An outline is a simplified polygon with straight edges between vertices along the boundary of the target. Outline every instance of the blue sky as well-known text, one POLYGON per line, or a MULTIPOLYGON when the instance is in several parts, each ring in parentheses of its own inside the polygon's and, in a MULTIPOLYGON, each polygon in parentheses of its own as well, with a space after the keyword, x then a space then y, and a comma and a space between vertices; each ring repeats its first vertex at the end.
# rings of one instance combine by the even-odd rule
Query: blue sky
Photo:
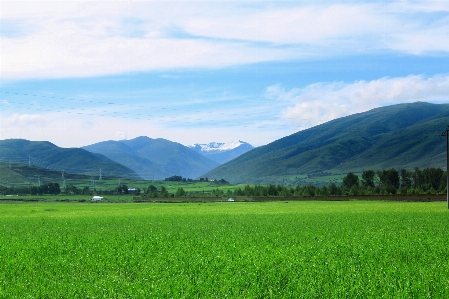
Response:
POLYGON ((186 144, 242 140, 258 146, 333 119, 387 105, 420 101, 439 103, 449 103, 449 1, 431 1, 111 1, 107 2, 87 1, 0 1, 0 139, 15 138, 50 141, 61 147, 77 147, 107 140, 130 139, 139 136, 166 139, 186 144))

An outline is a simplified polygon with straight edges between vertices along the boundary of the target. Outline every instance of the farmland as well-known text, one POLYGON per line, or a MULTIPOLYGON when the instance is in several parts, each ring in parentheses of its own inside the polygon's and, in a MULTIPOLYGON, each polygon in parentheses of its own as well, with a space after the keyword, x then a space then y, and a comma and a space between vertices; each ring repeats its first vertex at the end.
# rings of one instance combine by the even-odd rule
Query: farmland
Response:
POLYGON ((6 298, 225 298, 447 298, 449 294, 448 235, 449 221, 446 203, 412 203, 354 201, 337 202, 196 203, 170 204, 44 203, 0 204, 0 297, 6 298))

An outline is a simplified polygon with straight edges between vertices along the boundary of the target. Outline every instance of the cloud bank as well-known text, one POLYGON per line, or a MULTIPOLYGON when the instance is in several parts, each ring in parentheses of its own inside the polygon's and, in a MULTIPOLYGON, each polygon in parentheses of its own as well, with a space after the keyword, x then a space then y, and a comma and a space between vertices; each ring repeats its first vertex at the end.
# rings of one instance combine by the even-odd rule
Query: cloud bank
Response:
POLYGON ((280 85, 274 85, 267 88, 265 94, 267 98, 285 102, 288 107, 282 111, 282 118, 304 127, 309 127, 348 115, 365 111, 382 106, 400 103, 407 103, 421 101, 436 103, 446 103, 449 99, 449 76, 438 76, 428 77, 412 75, 407 77, 391 78, 383 78, 367 82, 363 80, 351 83, 336 82, 328 83, 316 83, 303 88, 298 88, 286 90, 280 85))
POLYGON ((188 1, 166 2, 153 1, 99 2, 67 1, 37 2, 1 1, 0 27, 1 46, 0 74, 3 79, 77 77, 182 68, 216 68, 234 65, 273 61, 318 59, 335 56, 377 52, 386 50, 419 55, 426 53, 449 53, 449 4, 444 1, 420 1, 419 5, 414 2, 405 1, 357 3, 353 2, 342 2, 329 5, 324 2, 238 2, 228 1, 198 2, 188 1))

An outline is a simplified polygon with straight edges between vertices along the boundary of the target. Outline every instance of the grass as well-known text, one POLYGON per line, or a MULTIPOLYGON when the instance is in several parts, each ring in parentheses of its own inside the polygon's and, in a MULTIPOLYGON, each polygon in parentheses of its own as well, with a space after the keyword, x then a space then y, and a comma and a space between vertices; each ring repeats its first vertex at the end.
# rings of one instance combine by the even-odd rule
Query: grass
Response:
MULTIPOLYGON (((183 188, 186 192, 197 193, 203 193, 210 194, 214 190, 219 189, 226 193, 227 190, 232 190, 239 188, 244 188, 245 184, 231 185, 222 185, 212 182, 199 182, 201 181, 189 182, 159 181, 124 179, 109 178, 98 180, 98 177, 95 177, 95 185, 92 184, 92 177, 90 177, 79 175, 66 175, 65 185, 74 185, 81 190, 85 187, 89 187, 90 191, 96 190, 98 193, 103 194, 107 191, 115 190, 119 183, 127 186, 130 188, 139 188, 143 192, 151 185, 155 186, 159 191, 163 185, 168 191, 168 192, 174 194, 178 188, 183 188)), ((14 179, 14 186, 19 187, 26 187, 37 186, 37 181, 33 183, 21 177, 22 181, 19 180, 20 176, 14 179)), ((0 166, 0 185, 12 186, 9 181, 13 180, 11 175, 6 180, 4 174, 10 170, 0 166)), ((64 190, 63 185, 64 182, 61 179, 61 173, 58 173, 59 177, 57 178, 41 177, 42 183, 47 182, 55 182, 60 184, 62 192, 64 190)), ((77 196, 61 194, 60 196, 71 199, 79 197, 81 199, 89 199, 92 197, 87 195, 77 196)), ((34 198, 54 198, 56 197, 47 195, 43 197, 31 196, 34 198)), ((127 198, 132 200, 132 196, 120 195, 121 199, 127 198)), ((105 195, 105 197, 112 198, 117 198, 117 195, 105 195)), ((12 172, 13 174, 18 175, 17 173, 12 172)), ((0 194, 0 199, 2 198, 0 194)))
MULTIPOLYGON (((49 202, 82 202, 91 201, 92 195, 70 195, 61 194, 57 195, 29 195, 21 196, 23 195, 17 196, 0 196, 0 202, 4 201, 5 202, 28 202, 32 201, 49 202)), ((123 194, 119 195, 115 194, 116 195, 104 195, 104 201, 111 202, 132 202, 135 196, 131 194, 123 194)))
POLYGON ((446 203, 348 202, 313 202, 166 204, 46 203, 0 204, 0 297, 5 298, 276 298, 447 298, 449 294, 448 237, 449 224, 446 203))

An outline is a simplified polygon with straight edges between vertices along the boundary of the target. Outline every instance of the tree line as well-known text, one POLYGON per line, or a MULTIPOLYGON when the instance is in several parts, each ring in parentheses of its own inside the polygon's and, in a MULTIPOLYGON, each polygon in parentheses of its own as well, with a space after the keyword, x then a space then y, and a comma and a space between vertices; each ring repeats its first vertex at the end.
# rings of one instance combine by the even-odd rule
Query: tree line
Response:
MULTIPOLYGON (((233 190, 229 189, 225 191, 221 189, 217 188, 209 192, 202 192, 201 194, 185 191, 181 186, 173 193, 169 193, 167 189, 163 186, 159 189, 152 185, 143 190, 136 188, 135 195, 143 195, 147 197, 172 197, 195 196, 288 196, 319 196, 342 195, 372 195, 395 194, 430 194, 443 193, 447 192, 447 172, 439 168, 428 168, 422 169, 416 168, 413 170, 402 169, 399 171, 393 168, 386 170, 366 170, 361 173, 360 177, 354 173, 350 172, 344 176, 341 184, 336 184, 334 181, 327 185, 319 187, 312 185, 291 186, 275 185, 271 184, 266 186, 260 185, 240 187, 233 190)), ((92 193, 89 187, 78 188, 74 185, 67 185, 62 188, 58 183, 49 183, 38 186, 13 186, 9 187, 0 185, 0 194, 6 195, 19 194, 26 194, 37 195, 52 194, 56 195, 61 193, 70 194, 88 195, 92 193)), ((118 186, 113 190, 100 191, 103 195, 114 194, 128 194, 128 187, 122 184, 118 186)), ((222 179, 215 182, 219 185, 229 183, 222 179)), ((97 192, 94 188, 93 192, 97 192)))
POLYGON ((350 172, 343 179, 342 185, 343 191, 351 193, 360 192, 370 192, 376 194, 413 194, 438 193, 447 192, 447 172, 439 168, 424 168, 423 170, 416 168, 413 170, 402 169, 398 172, 396 169, 392 168, 388 170, 377 170, 379 171, 367 170, 362 172, 360 181, 358 176, 350 172))
POLYGON ((0 194, 6 195, 19 194, 43 195, 48 194, 52 195, 56 195, 61 193, 61 188, 59 184, 60 183, 53 183, 51 182, 47 184, 43 184, 39 186, 12 186, 8 187, 6 186, 0 185, 0 194))
POLYGON ((399 194, 434 194, 447 192, 447 172, 439 168, 427 168, 422 170, 418 168, 412 170, 402 169, 398 172, 396 169, 392 168, 387 170, 366 170, 362 172, 361 177, 351 172, 344 176, 341 184, 336 184, 334 181, 327 185, 320 187, 309 185, 292 187, 277 185, 259 186, 261 185, 252 186, 246 185, 243 189, 239 188, 231 192, 223 192, 218 195, 226 196, 230 195, 239 196, 319 196, 346 195, 376 195, 399 194))
MULTIPOLYGON (((178 197, 187 196, 225 196, 229 197, 236 196, 259 196, 263 197, 268 196, 280 196, 284 197, 307 196, 372 195, 405 194, 434 194, 447 192, 447 172, 439 168, 426 168, 422 170, 418 168, 412 170, 402 169, 399 171, 393 168, 386 170, 367 170, 362 172, 360 177, 354 173, 350 172, 344 176, 341 184, 332 183, 319 187, 312 185, 303 185, 293 186, 275 185, 271 184, 266 186, 262 185, 257 185, 253 186, 247 185, 242 188, 224 190, 216 188, 209 193, 186 192, 181 186, 172 196, 178 197)), ((157 197, 157 191, 152 193, 154 197, 157 197)))

